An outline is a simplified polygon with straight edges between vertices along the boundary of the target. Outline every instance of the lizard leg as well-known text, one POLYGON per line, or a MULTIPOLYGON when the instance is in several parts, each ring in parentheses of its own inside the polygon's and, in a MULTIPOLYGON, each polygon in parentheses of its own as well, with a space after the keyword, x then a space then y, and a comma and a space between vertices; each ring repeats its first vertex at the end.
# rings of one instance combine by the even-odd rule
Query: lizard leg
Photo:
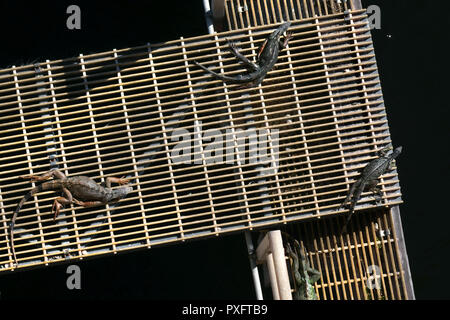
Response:
POLYGON ((395 160, 392 160, 389 165, 388 170, 390 170, 390 171, 395 169, 396 168, 396 164, 395 160))
POLYGON ((264 50, 264 49, 266 46, 268 42, 267 38, 261 45, 258 49, 257 58, 259 61, 260 56, 264 50))
POLYGON ((377 151, 377 156, 382 157, 386 156, 389 151, 393 149, 392 144, 389 143, 386 147, 384 147, 377 151))
POLYGON ((59 179, 65 179, 66 177, 62 172, 57 169, 53 169, 39 176, 35 175, 30 175, 20 176, 20 178, 25 179, 30 179, 32 183, 33 182, 47 180, 53 177, 55 177, 59 179))
POLYGON ((287 44, 288 44, 289 40, 293 38, 292 32, 288 32, 284 38, 282 42, 280 39, 279 44, 280 49, 282 49, 286 48, 287 44))
POLYGON ((101 201, 81 201, 74 199, 73 202, 79 205, 84 207, 88 207, 104 205, 105 203, 101 201))
POLYGON ((227 39, 229 49, 234 56, 239 60, 247 67, 254 71, 255 71, 259 70, 259 66, 254 63, 247 58, 238 51, 234 43, 227 39))
POLYGON ((70 205, 72 202, 73 204, 73 199, 72 195, 68 189, 67 188, 63 188, 63 192, 65 193, 66 197, 59 197, 55 198, 52 208, 52 214, 54 211, 54 220, 58 217, 60 210, 61 206, 70 205))
POLYGON ((129 183, 129 179, 124 179, 124 177, 119 178, 113 177, 107 177, 106 180, 106 187, 111 188, 111 183, 116 183, 120 185, 123 185, 129 183))
POLYGON ((317 270, 310 267, 308 267, 307 270, 308 273, 313 284, 314 283, 321 279, 321 273, 317 270))
POLYGON ((55 199, 52 208, 52 213, 54 213, 54 215, 53 220, 54 220, 58 217, 60 210, 60 209, 63 205, 67 203, 67 199, 63 197, 58 197, 56 198, 55 199))
POLYGON ((368 183, 368 188, 375 196, 375 198, 377 202, 381 201, 383 194, 380 187, 376 186, 380 183, 380 180, 378 179, 374 179, 368 183))
POLYGON ((342 203, 338 209, 339 210, 341 210, 345 205, 352 197, 354 193, 354 192, 359 186, 361 182, 362 181, 358 180, 357 181, 353 183, 349 190, 345 199, 342 203))

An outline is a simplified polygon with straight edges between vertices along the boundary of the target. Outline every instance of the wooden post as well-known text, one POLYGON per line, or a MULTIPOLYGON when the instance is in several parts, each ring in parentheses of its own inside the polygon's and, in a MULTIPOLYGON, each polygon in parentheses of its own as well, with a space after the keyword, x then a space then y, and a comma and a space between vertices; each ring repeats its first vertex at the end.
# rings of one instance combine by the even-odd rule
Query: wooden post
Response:
POLYGON ((275 230, 267 233, 259 244, 256 250, 257 262, 260 263, 267 263, 274 300, 292 300, 291 290, 283 245, 281 234, 280 230, 275 230))

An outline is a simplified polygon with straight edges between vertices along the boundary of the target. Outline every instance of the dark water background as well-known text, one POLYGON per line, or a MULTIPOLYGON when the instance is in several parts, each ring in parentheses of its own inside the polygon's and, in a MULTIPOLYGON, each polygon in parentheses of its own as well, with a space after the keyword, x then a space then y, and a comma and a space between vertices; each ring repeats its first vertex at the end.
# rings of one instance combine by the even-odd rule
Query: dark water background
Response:
MULTIPOLYGON (((448 100, 448 79, 442 67, 448 64, 449 17, 443 8, 445 1, 400 0, 382 1, 363 1, 364 6, 375 4, 380 6, 382 15, 381 30, 372 31, 392 138, 395 145, 403 145, 403 153, 397 162, 404 202, 400 207, 416 298, 421 299, 449 299, 448 275, 450 240, 449 231, 450 221, 449 208, 444 206, 449 196, 449 130, 450 118, 448 100)), ((254 293, 243 234, 218 238, 92 260, 78 263, 82 271, 82 290, 69 291, 66 287, 66 265, 0 275, 0 299, 34 298, 49 299, 91 298, 208 299, 254 299, 254 293)), ((133 1, 101 2, 65 1, 45 2, 2 1, 0 5, 0 67, 68 57, 119 48, 171 40, 181 36, 190 37, 207 33, 201 0, 189 1, 133 1), (80 5, 82 15, 81 30, 71 31, 66 28, 66 7, 72 4, 80 5)))

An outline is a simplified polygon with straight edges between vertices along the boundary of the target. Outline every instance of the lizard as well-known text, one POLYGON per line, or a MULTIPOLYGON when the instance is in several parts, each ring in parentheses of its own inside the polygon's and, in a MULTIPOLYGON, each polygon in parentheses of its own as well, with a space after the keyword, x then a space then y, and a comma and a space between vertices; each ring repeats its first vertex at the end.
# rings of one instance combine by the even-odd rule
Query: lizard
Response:
POLYGON ((100 185, 90 178, 85 176, 66 177, 62 172, 57 169, 53 169, 39 176, 33 175, 20 176, 19 178, 25 179, 29 179, 33 182, 43 181, 52 178, 57 178, 43 183, 30 190, 21 200, 16 207, 9 227, 10 231, 11 249, 15 263, 17 264, 17 260, 14 245, 14 227, 17 216, 24 203, 34 195, 40 192, 49 190, 56 191, 62 191, 66 197, 59 197, 55 198, 52 208, 52 213, 54 212, 53 220, 55 220, 59 214, 61 206, 68 205, 74 203, 84 207, 98 206, 118 201, 124 197, 134 189, 130 186, 124 186, 114 189, 111 188, 111 183, 116 183, 120 185, 124 185, 128 183, 129 179, 110 177, 106 178, 105 186, 100 185))
POLYGON ((360 177, 351 187, 344 201, 337 210, 339 211, 351 199, 348 213, 346 215, 346 220, 341 232, 344 232, 354 212, 354 208, 362 193, 366 187, 380 198, 382 197, 381 189, 376 186, 379 182, 379 177, 392 168, 392 161, 403 151, 401 146, 397 147, 392 153, 388 155, 388 151, 392 150, 392 146, 388 146, 381 149, 378 153, 378 158, 374 159, 367 164, 362 171, 360 177))
POLYGON ((293 268, 294 276, 297 288, 293 296, 294 300, 318 300, 317 295, 315 291, 314 284, 316 282, 321 278, 321 273, 315 269, 311 268, 305 255, 298 241, 294 238, 294 251, 288 241, 286 247, 286 251, 288 255, 292 258, 293 262, 293 268))
POLYGON ((242 62, 249 72, 245 74, 239 75, 232 77, 220 74, 210 70, 196 61, 193 61, 193 63, 220 80, 234 84, 242 84, 246 87, 256 87, 262 82, 266 75, 274 66, 277 61, 280 50, 284 49, 287 46, 288 42, 292 37, 291 33, 286 34, 283 41, 280 40, 281 36, 284 34, 291 24, 291 22, 287 21, 282 24, 275 30, 268 37, 259 48, 257 56, 257 62, 255 63, 251 61, 239 52, 233 43, 227 39, 230 51, 238 60, 242 62))

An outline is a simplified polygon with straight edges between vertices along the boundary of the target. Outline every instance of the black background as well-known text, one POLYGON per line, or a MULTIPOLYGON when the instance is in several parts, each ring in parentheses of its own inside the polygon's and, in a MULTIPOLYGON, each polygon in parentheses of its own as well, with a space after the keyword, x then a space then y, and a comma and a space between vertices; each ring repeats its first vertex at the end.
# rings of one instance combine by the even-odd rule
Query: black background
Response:
MULTIPOLYGON (((449 107, 443 94, 449 85, 443 67, 448 61, 448 52, 445 47, 448 39, 450 18, 443 8, 445 1, 401 0, 379 1, 363 1, 364 8, 374 3, 381 7, 381 29, 372 32, 391 133, 395 145, 403 145, 403 152, 397 162, 404 202, 400 207, 416 298, 421 299, 449 299, 449 282, 447 273, 450 261, 449 211, 444 206, 449 194, 449 107)), ((0 299, 94 299, 251 299, 255 298, 244 238, 239 234, 218 238, 106 257, 77 263, 82 269, 82 289, 69 291, 66 286, 66 264, 22 272, 0 274, 0 299)), ((0 5, 0 27, 1 33, 0 68, 97 52, 170 40, 180 37, 190 37, 207 33, 201 0, 183 1, 123 1, 109 2, 65 1, 45 2, 2 1, 0 5), (76 3, 81 9, 81 30, 67 30, 66 25, 66 7, 76 3)))

